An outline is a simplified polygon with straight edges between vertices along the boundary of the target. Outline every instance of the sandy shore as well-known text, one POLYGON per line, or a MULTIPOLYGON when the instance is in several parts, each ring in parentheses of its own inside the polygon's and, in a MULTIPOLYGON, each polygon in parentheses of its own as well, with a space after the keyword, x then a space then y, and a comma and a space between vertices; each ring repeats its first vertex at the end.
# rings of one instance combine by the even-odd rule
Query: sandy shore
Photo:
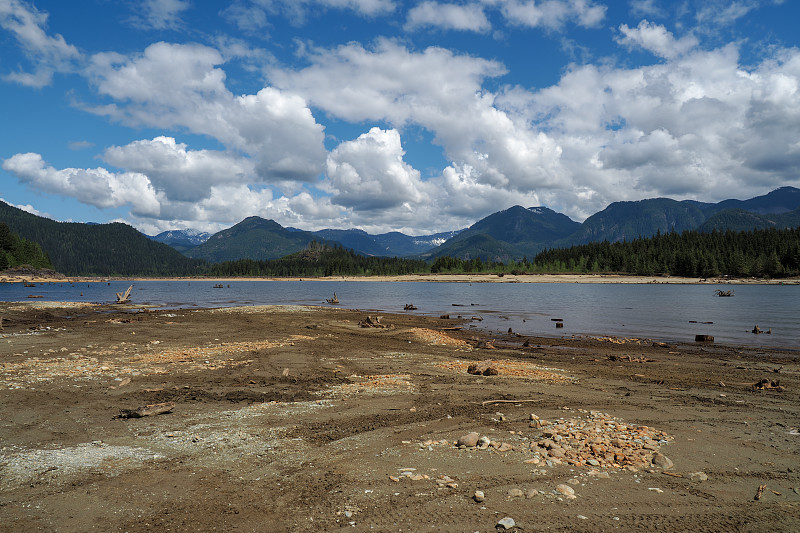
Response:
POLYGON ((439 282, 462 283, 572 283, 595 284, 800 284, 800 278, 775 279, 771 280, 756 278, 692 278, 669 276, 635 276, 608 274, 533 274, 517 275, 507 274, 503 275, 489 274, 411 274, 400 276, 334 276, 315 278, 245 277, 225 278, 213 277, 191 278, 172 277, 156 278, 127 277, 123 278, 107 278, 74 277, 56 278, 21 276, 0 276, 0 283, 62 283, 105 282, 113 280, 166 280, 170 281, 199 280, 216 282, 273 280, 278 281, 312 281, 316 280, 333 281, 394 282, 439 282))
POLYGON ((58 303, 0 303, 0 531, 415 531, 492 532, 506 516, 517 524, 507 531, 800 531, 800 357, 797 353, 704 344, 656 345, 631 338, 563 339, 509 336, 491 342, 453 320, 386 314, 379 320, 386 328, 358 327, 365 314, 343 309, 286 306, 126 313, 109 306, 60 307, 58 303), (141 406, 166 404, 167 414, 129 418, 141 406), (465 369, 480 361, 497 370, 497 375, 470 375, 465 369))

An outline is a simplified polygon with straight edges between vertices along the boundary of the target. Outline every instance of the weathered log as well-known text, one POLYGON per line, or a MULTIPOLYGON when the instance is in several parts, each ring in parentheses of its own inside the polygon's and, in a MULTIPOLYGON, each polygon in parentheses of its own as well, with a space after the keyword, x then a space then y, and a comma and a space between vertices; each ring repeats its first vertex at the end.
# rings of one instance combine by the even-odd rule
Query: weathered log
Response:
POLYGON ((164 403, 150 404, 133 409, 121 409, 118 418, 124 418, 128 419, 133 418, 139 418, 147 416, 153 416, 170 412, 175 408, 175 402, 162 402, 164 403))
POLYGON ((120 304, 121 303, 126 303, 130 301, 130 295, 133 285, 131 285, 124 293, 120 292, 116 293, 117 301, 116 303, 120 304))
POLYGON ((695 342, 714 342, 714 337, 710 335, 703 335, 699 334, 695 336, 695 342))
POLYGON ((367 316, 367 318, 360 321, 359 324, 360 327, 368 328, 384 328, 388 327, 388 326, 380 322, 382 317, 378 316, 374 317, 367 316))

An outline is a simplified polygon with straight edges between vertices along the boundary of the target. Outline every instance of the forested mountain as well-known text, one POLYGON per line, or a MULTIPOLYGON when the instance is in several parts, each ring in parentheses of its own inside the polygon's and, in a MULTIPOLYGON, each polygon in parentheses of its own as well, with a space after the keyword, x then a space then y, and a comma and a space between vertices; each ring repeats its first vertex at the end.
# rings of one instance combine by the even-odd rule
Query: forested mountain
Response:
POLYGON ((726 230, 743 231, 759 229, 783 229, 800 227, 800 208, 779 214, 761 214, 740 209, 727 209, 713 214, 700 226, 699 231, 708 232, 715 230, 722 231, 726 230))
POLYGON ((579 223, 562 214, 545 207, 524 208, 520 206, 515 206, 485 217, 440 246, 430 251, 425 257, 434 258, 448 256, 466 259, 479 257, 494 261, 504 261, 521 258, 526 255, 532 256, 556 240, 567 237, 580 227, 579 223))
POLYGON ((210 267, 209 276, 242 276, 311 277, 345 275, 399 275, 429 271, 429 264, 420 260, 366 256, 357 254, 338 245, 333 246, 313 241, 303 250, 279 259, 267 260, 256 260, 246 259, 215 264, 210 267))
MULTIPOLYGON (((431 252, 426 257, 452 256, 460 258, 481 257, 485 262, 531 257, 543 249, 564 247, 602 241, 619 242, 662 234, 692 230, 706 231, 731 229, 738 230, 776 227, 796 227, 800 224, 793 213, 800 207, 800 188, 782 187, 765 195, 746 200, 727 200, 717 203, 706 203, 695 201, 680 201, 664 198, 612 203, 605 209, 589 217, 581 224, 573 222, 576 227, 571 234, 557 237, 537 231, 538 227, 516 223, 512 214, 519 213, 521 208, 514 208, 496 213, 487 217, 431 252), (471 239, 478 234, 490 235, 498 244, 493 248, 487 239, 471 239), (481 246, 473 247, 464 240, 468 237, 481 246), (736 215, 725 210, 737 208, 736 215), (525 239, 526 234, 532 237, 525 239)), ((552 214, 567 218, 551 211, 552 214)))
POLYGON ((25 239, 12 232, 8 225, 4 222, 0 222, 0 271, 10 268, 22 265, 29 265, 38 269, 52 269, 53 267, 48 256, 44 252, 41 248, 38 243, 25 239))
POLYGON ((378 243, 375 237, 362 230, 358 229, 341 230, 335 229, 324 229, 313 232, 313 235, 322 240, 341 243, 345 248, 352 249, 356 252, 364 255, 385 256, 391 255, 387 248, 378 243))
POLYGON ((274 221, 252 216, 229 228, 213 235, 204 243, 185 252, 187 256, 207 260, 212 262, 231 261, 242 259, 263 260, 276 259, 302 250, 311 242, 320 239, 310 232, 286 229, 274 221))
POLYGON ((203 271, 203 263, 186 257, 167 245, 153 241, 130 226, 121 223, 99 224, 70 223, 58 222, 31 214, 0 201, 0 222, 5 222, 11 230, 24 238, 38 243, 49 257, 55 270, 67 275, 191 275, 203 271))
POLYGON ((612 203, 606 209, 587 218, 578 230, 561 244, 582 244, 607 240, 611 242, 631 240, 641 237, 649 237, 659 232, 666 233, 673 231, 680 232, 697 228, 707 219, 697 202, 680 202, 666 198, 657 198, 638 201, 612 203))

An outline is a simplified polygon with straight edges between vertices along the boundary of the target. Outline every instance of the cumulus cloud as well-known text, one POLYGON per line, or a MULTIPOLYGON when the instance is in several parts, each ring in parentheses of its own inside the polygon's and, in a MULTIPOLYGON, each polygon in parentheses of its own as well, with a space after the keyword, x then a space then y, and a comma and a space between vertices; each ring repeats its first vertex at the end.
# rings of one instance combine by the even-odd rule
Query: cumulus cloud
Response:
POLYGON ((50 37, 45 31, 48 14, 39 11, 32 5, 20 0, 0 0, 0 26, 14 36, 22 50, 33 64, 33 72, 17 72, 6 74, 5 78, 23 85, 39 88, 50 84, 54 73, 73 69, 76 62, 81 59, 81 54, 75 46, 68 44, 60 33, 50 37))
POLYGON ((86 204, 102 208, 117 207, 128 204, 132 205, 132 212, 138 215, 157 216, 159 211, 159 201, 154 190, 146 176, 138 173, 113 173, 103 168, 88 169, 68 168, 59 170, 46 164, 41 155, 34 153, 21 153, 3 161, 3 169, 16 175, 19 180, 45 192, 73 197, 86 204))
MULTIPOLYGON (((588 193, 564 211, 580 219, 614 201, 667 195, 678 198, 698 198, 716 201, 730 197, 735 190, 738 197, 760 194, 766 189, 797 182, 800 164, 796 141, 800 136, 800 50, 786 50, 746 71, 739 63, 737 48, 731 45, 713 51, 692 51, 661 64, 629 69, 585 65, 573 67, 556 85, 534 93, 511 87, 497 100, 509 113, 525 117, 534 128, 544 129, 562 149, 563 172, 572 179, 572 188, 588 193)), ((571 190, 560 190, 555 198, 561 205, 570 201, 571 190)))
POLYGON ((395 130, 383 130, 373 127, 369 132, 361 135, 356 140, 343 142, 329 154, 327 164, 328 181, 326 185, 333 194, 333 202, 343 206, 365 211, 392 208, 408 204, 417 204, 422 200, 427 188, 420 180, 420 173, 403 161, 404 152, 401 145, 400 134, 395 130))
POLYGON ((133 24, 138 27, 145 29, 153 29, 157 30, 172 29, 176 29, 182 26, 181 14, 192 6, 185 0, 146 0, 136 4, 136 13, 132 19, 133 24))
POLYGON ((419 4, 408 11, 405 29, 410 31, 427 27, 449 30, 464 30, 478 32, 486 32, 491 29, 491 25, 481 5, 475 3, 466 5, 452 4, 447 4, 431 1, 427 1, 419 4))
POLYGON ((658 25, 642 20, 636 28, 631 28, 623 23, 619 28, 622 35, 617 38, 617 42, 628 47, 640 47, 660 57, 667 59, 672 59, 682 55, 695 48, 699 44, 699 40, 691 34, 678 39, 662 25, 658 25))
POLYGON ((200 45, 183 45, 163 43, 152 44, 140 55, 129 57, 108 53, 95 55, 92 59, 91 75, 99 93, 112 99, 114 103, 93 107, 91 111, 132 125, 165 128, 184 128, 193 133, 208 135, 232 150, 237 150, 253 159, 259 180, 266 182, 314 180, 321 172, 325 157, 323 128, 315 120, 305 101, 297 96, 267 86, 255 94, 233 95, 225 86, 226 73, 218 67, 224 60, 216 49, 200 45))
POLYGON ((161 136, 153 139, 136 141, 124 146, 113 146, 105 150, 103 159, 114 166, 145 175, 157 191, 163 191, 167 199, 182 201, 196 201, 209 197, 212 186, 218 185, 246 183, 254 178, 255 172, 251 160, 233 154, 208 150, 188 150, 186 144, 176 142, 174 138, 161 136))
POLYGON ((561 149, 545 133, 533 130, 523 122, 494 106, 495 95, 482 90, 483 80, 504 74, 504 67, 496 62, 453 53, 439 48, 429 48, 421 52, 413 52, 395 43, 383 40, 372 51, 353 43, 330 51, 318 51, 309 57, 313 65, 300 71, 279 71, 272 75, 278 84, 301 94, 326 111, 348 121, 386 121, 399 128, 406 124, 418 124, 434 133, 434 140, 443 147, 447 157, 457 165, 469 165, 475 178, 496 187, 506 187, 513 191, 526 190, 536 187, 551 187, 564 183, 557 170, 560 164, 561 149))

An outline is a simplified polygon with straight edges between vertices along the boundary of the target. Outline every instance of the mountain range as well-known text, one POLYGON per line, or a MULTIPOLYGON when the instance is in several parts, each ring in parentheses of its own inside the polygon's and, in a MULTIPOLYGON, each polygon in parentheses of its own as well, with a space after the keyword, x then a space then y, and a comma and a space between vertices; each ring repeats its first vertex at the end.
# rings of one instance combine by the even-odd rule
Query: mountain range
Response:
POLYGON ((311 232, 282 226, 276 222, 258 217, 249 217, 232 227, 212 235, 190 230, 173 230, 149 238, 124 223, 100 224, 58 222, 31 214, 0 201, 0 221, 8 224, 11 230, 24 238, 40 244, 58 270, 70 275, 171 275, 189 275, 200 272, 207 263, 243 259, 275 259, 306 249, 311 241, 342 246, 362 255, 432 259, 443 256, 508 262, 526 257, 532 259, 539 251, 606 240, 610 242, 627 241, 675 231, 741 230, 800 227, 800 188, 782 187, 767 194, 746 200, 727 200, 715 203, 660 198, 629 202, 616 202, 580 223, 546 207, 511 207, 487 216, 466 229, 421 236, 410 236, 397 232, 373 235, 358 229, 327 229, 311 232))
MULTIPOLYGON (((543 206, 527 208, 516 206, 491 214, 465 229, 415 237, 396 232, 373 235, 359 229, 327 229, 311 232, 281 226, 274 221, 251 217, 234 226, 211 237, 204 243, 191 247, 181 240, 182 249, 173 245, 188 256, 213 262, 243 258, 258 259, 274 259, 301 250, 311 241, 337 243, 362 255, 409 257, 428 259, 446 256, 468 259, 480 257, 485 260, 504 261, 531 258, 544 249, 570 246, 602 241, 617 242, 649 237, 661 233, 695 230, 706 232, 729 229, 738 231, 756 229, 800 227, 800 188, 782 187, 767 194, 746 200, 729 199, 716 203, 660 198, 614 203, 580 223, 563 214, 543 206)), ((153 238, 169 244, 163 237, 166 232, 153 238)))

